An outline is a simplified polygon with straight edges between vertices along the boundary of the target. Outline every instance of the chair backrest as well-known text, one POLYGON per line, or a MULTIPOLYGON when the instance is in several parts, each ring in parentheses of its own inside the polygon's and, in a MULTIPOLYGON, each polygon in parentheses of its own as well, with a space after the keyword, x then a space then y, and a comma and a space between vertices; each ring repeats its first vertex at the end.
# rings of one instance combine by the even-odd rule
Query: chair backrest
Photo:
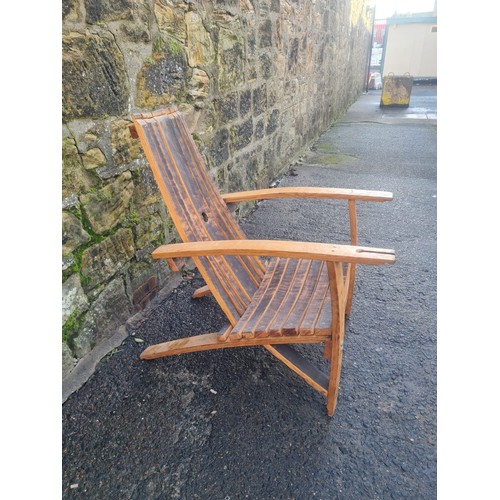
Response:
MULTIPOLYGON (((172 106, 166 109, 132 116, 136 131, 140 139, 154 176, 176 228, 184 242, 220 240, 246 239, 245 235, 232 216, 210 176, 193 140, 183 117, 176 107, 172 106)), ((217 301, 228 317, 229 321, 234 325, 242 315, 263 278, 265 269, 258 257, 247 257, 229 256, 194 258, 195 263, 217 301)))

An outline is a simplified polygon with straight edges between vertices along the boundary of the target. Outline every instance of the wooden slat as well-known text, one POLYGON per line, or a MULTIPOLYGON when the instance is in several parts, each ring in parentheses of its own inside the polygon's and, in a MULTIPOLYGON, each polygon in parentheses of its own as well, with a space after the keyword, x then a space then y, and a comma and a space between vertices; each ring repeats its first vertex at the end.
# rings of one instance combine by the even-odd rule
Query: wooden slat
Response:
POLYGON ((255 200, 279 198, 309 198, 338 199, 368 201, 375 201, 377 202, 390 201, 394 198, 391 192, 367 190, 317 187, 278 187, 273 188, 222 194, 223 200, 227 203, 255 200))
POLYGON ((327 395, 329 380, 328 376, 319 370, 289 345, 285 345, 274 344, 272 345, 264 345, 265 348, 301 377, 316 390, 325 396, 327 395))
MULTIPOLYGON (((321 328, 321 325, 317 324, 326 300, 330 298, 329 291, 329 285, 326 271, 325 262, 320 262, 320 268, 313 292, 311 294, 307 309, 304 313, 299 328, 299 335, 313 335, 317 328, 321 328)), ((327 323, 322 327, 331 330, 331 318, 329 317, 327 323)))
POLYGON ((303 258, 339 262, 350 262, 375 265, 388 264, 393 264, 395 260, 394 250, 377 248, 319 243, 275 240, 235 240, 233 241, 216 241, 194 242, 166 245, 162 245, 152 252, 153 258, 158 259, 177 257, 219 255, 247 255, 294 258, 303 258))
POLYGON ((277 259, 264 278, 261 288, 256 293, 250 305, 233 329, 233 333, 237 333, 243 336, 258 337, 266 337, 328 334, 331 330, 330 297, 328 290, 329 284, 328 277, 324 263, 292 259, 277 259), (322 315, 322 309, 326 309, 326 316, 322 315), (321 317, 322 323, 317 322, 321 317))
MULTIPOLYGON (((167 136, 171 133, 171 129, 161 129, 161 123, 154 119, 137 126, 137 130, 162 195, 178 231, 184 241, 193 241, 210 239, 205 226, 200 221, 200 216, 190 194, 186 192, 186 184, 180 175, 176 175, 180 171, 176 166, 176 152, 179 148, 175 139, 167 136), (190 199, 192 203, 187 203, 190 199)), ((240 296, 229 289, 228 283, 220 269, 221 258, 217 257, 212 259, 196 259, 195 262, 206 282, 213 284, 215 297, 230 320, 235 323, 244 309, 240 296)), ((200 205, 201 193, 191 193, 200 205)), ((168 118, 173 120, 173 115, 168 118)))
MULTIPOLYGON (((286 260, 275 259, 268 267, 268 271, 264 277, 260 287, 254 295, 252 302, 250 306, 253 314, 260 316, 264 314, 268 306, 268 301, 262 300, 266 297, 270 297, 275 293, 278 283, 279 278, 285 266, 286 260)), ((250 313, 249 308, 246 309, 245 314, 238 322, 235 326, 232 333, 237 335, 251 338, 255 337, 255 331, 252 325, 248 325, 252 315, 250 313)))
POLYGON ((149 347, 142 352, 140 356, 141 359, 153 359, 186 353, 217 349, 275 344, 302 344, 323 343, 328 339, 328 335, 301 336, 293 337, 277 337, 255 338, 236 338, 231 334, 226 342, 221 334, 210 333, 193 337, 189 337, 158 344, 149 347))
MULTIPOLYGON (((194 143, 181 114, 173 107, 165 110, 133 116, 134 128, 140 139, 169 212, 183 241, 208 241, 214 239, 238 239, 246 237, 228 210, 212 180, 194 143)), ((200 256, 196 263, 208 286, 212 288, 214 296, 234 324, 246 308, 264 276, 265 270, 259 258, 252 256, 200 256)))
POLYGON ((283 310, 279 318, 276 318, 269 327, 271 331, 279 330, 281 335, 297 335, 297 331, 308 305, 309 300, 312 291, 318 278, 319 269, 321 265, 321 261, 304 260, 300 260, 301 275, 296 278, 290 289, 288 296, 282 305, 283 310))
MULTIPOLYGON (((226 239, 243 239, 246 237, 240 227, 229 214, 226 205, 220 202, 221 199, 220 194, 212 180, 209 177, 202 158, 197 149, 184 121, 179 114, 174 121, 183 143, 181 149, 189 154, 189 159, 193 165, 194 177, 190 171, 188 176, 195 181, 197 190, 205 195, 209 199, 209 203, 205 210, 207 227, 216 229, 212 235, 212 239, 222 239, 220 235, 224 235, 226 239)), ((239 257, 240 263, 247 268, 249 275, 257 286, 262 278, 265 270, 258 259, 244 259, 239 257)))
POLYGON ((192 298, 197 299, 195 298, 200 298, 204 296, 208 295, 211 293, 210 288, 206 285, 199 288, 192 294, 192 298))
MULTIPOLYGON (((158 122, 166 142, 171 150, 175 150, 176 161, 174 160, 172 165, 184 189, 177 189, 175 194, 182 193, 182 198, 177 201, 186 204, 193 214, 191 223, 199 229, 201 233, 205 232, 210 239, 231 239, 245 237, 228 213, 212 181, 208 177, 207 172, 190 136, 186 129, 181 126, 183 121, 179 114, 173 114, 171 119, 158 122)), ((247 305, 254 290, 253 286, 258 286, 260 280, 241 270, 237 264, 227 265, 224 259, 208 259, 208 265, 213 267, 221 279, 221 285, 230 288, 228 295, 241 315, 241 309, 247 305), (242 286, 238 287, 241 282, 242 286)), ((227 260, 237 260, 242 261, 241 257, 227 260)))
MULTIPOLYGON (((207 222, 217 223, 220 230, 226 234, 226 239, 245 239, 246 237, 241 228, 235 221, 230 214, 226 206, 222 201, 219 191, 212 180, 209 176, 201 156, 192 139, 184 120, 177 116, 176 124, 183 133, 184 145, 193 160, 196 173, 195 179, 199 182, 199 188, 210 196, 211 202, 210 208, 214 208, 216 216, 214 220, 207 222)), ((239 260, 249 273, 250 277, 254 278, 254 282, 258 285, 264 274, 265 270, 261 262, 257 259, 239 258, 239 260)))
MULTIPOLYGON (((298 261, 294 259, 279 259, 277 269, 265 294, 260 301, 254 300, 250 305, 240 321, 243 322, 245 317, 249 318, 244 330, 243 334, 249 330, 257 337, 265 337, 270 335, 269 329, 269 325, 278 313, 280 313, 283 300, 291 284, 296 272, 298 261)), ((280 335, 280 332, 276 332, 277 334, 280 335)))
POLYGON ((298 260, 296 267, 295 274, 292 281, 285 291, 280 305, 275 314, 273 319, 268 324, 267 329, 271 335, 296 335, 302 314, 296 313, 302 304, 305 308, 306 300, 301 300, 302 294, 307 296, 307 292, 303 293, 312 280, 314 283, 314 272, 311 281, 311 266, 316 266, 321 263, 308 260, 298 260), (289 321, 291 314, 295 314, 297 318, 289 321), (291 328, 286 326, 290 323, 291 328))

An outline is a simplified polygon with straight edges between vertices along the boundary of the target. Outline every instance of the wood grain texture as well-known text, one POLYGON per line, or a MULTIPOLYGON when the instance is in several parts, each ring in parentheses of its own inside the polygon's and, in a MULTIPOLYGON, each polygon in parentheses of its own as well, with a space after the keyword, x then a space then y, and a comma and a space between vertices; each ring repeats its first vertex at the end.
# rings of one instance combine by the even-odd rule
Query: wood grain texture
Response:
POLYGON ((331 321, 329 293, 328 289, 329 283, 325 263, 320 261, 311 262, 306 260, 290 259, 276 259, 274 263, 270 266, 261 286, 254 296, 250 305, 233 329, 232 333, 237 334, 244 338, 308 335, 329 335, 331 331, 331 321))
POLYGON ((327 411, 329 416, 333 416, 337 402, 342 360, 342 350, 344 338, 345 320, 345 300, 344 295, 346 292, 344 284, 343 271, 341 264, 337 262, 328 262, 327 264, 330 287, 331 310, 332 316, 332 329, 330 342, 329 346, 330 350, 329 358, 330 362, 330 368, 329 381, 327 395, 327 411))
POLYGON ((196 336, 184 338, 154 345, 147 348, 140 355, 140 359, 153 359, 192 352, 196 352, 208 350, 261 345, 282 344, 306 344, 321 343, 328 339, 328 336, 322 335, 295 337, 237 338, 230 336, 225 341, 222 335, 215 333, 209 333, 196 336))
MULTIPOLYGON (((171 217, 183 241, 188 242, 199 241, 244 239, 245 235, 228 210, 208 172, 180 113, 174 107, 132 117, 135 129, 143 147, 154 176, 171 217)), ((218 256, 200 256, 195 263, 217 301, 232 323, 236 323, 242 313, 246 308, 259 285, 265 272, 264 266, 256 256, 218 256)))
POLYGON ((162 245, 152 252, 152 256, 156 259, 194 256, 192 257, 211 255, 245 255, 279 257, 312 259, 336 262, 348 262, 377 265, 386 264, 393 264, 395 260, 394 250, 366 247, 320 243, 274 240, 225 240, 223 241, 204 241, 166 245, 162 245))
POLYGON ((384 201, 391 201, 394 194, 390 192, 336 188, 316 187, 278 187, 272 188, 221 194, 221 196, 226 203, 232 203, 244 201, 268 199, 281 198, 313 198, 353 200, 383 202, 384 201))
POLYGON ((194 299, 209 295, 211 293, 210 288, 206 285, 204 286, 199 288, 192 294, 192 298, 194 299))

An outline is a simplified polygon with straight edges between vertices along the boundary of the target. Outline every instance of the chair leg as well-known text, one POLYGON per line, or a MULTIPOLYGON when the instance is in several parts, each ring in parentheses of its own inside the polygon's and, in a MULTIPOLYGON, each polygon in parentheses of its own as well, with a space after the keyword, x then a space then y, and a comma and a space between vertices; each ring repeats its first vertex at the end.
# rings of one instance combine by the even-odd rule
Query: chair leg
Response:
POLYGON ((327 410, 329 416, 333 416, 336 406, 338 395, 342 358, 342 347, 340 335, 334 335, 331 342, 330 361, 330 371, 327 395, 327 410))
POLYGON ((143 360, 147 360, 186 353, 218 349, 273 344, 306 343, 320 343, 325 342, 326 337, 323 335, 315 335, 288 337, 287 336, 273 337, 265 337, 243 338, 236 335, 228 335, 232 327, 231 327, 223 333, 209 333, 175 340, 153 345, 144 350, 139 357, 143 360))
POLYGON ((192 298, 194 299, 203 297, 204 296, 209 295, 211 292, 208 286, 206 285, 204 286, 199 288, 192 294, 192 298))
POLYGON ((348 281, 347 294, 346 299, 345 314, 347 318, 350 316, 352 304, 354 289, 356 269, 356 264, 350 264, 348 271, 348 281))
POLYGON ((302 356, 288 344, 279 345, 275 344, 273 345, 264 345, 265 348, 292 370, 307 382, 313 388, 325 396, 327 396, 328 386, 329 381, 327 376, 302 356))
MULTIPOLYGON (((345 326, 346 302, 346 288, 343 276, 343 270, 340 263, 327 263, 329 275, 332 309, 332 334, 330 348, 330 368, 329 381, 327 395, 327 410, 329 416, 333 416, 337 401, 340 377, 342 358, 342 347, 344 338, 345 326)), ((351 267, 348 272, 352 270, 351 267)))

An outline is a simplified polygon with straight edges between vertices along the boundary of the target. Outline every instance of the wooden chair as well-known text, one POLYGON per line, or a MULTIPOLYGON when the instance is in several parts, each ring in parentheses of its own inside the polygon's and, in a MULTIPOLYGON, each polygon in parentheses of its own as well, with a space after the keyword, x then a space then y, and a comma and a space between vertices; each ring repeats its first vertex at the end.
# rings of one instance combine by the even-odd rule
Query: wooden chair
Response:
POLYGON ((218 333, 208 333, 150 346, 141 353, 141 360, 204 350, 262 345, 318 391, 326 397, 328 415, 333 416, 336 404, 341 366, 345 316, 349 314, 352 301, 356 264, 386 264, 395 262, 393 250, 357 246, 356 201, 387 201, 392 199, 392 193, 384 192, 314 187, 303 188, 283 187, 221 195, 210 177, 182 116, 175 106, 153 112, 133 116, 130 131, 133 137, 139 138, 164 200, 183 243, 159 246, 151 255, 156 259, 166 259, 173 270, 179 270, 176 259, 191 257, 207 285, 194 292, 194 299, 211 293, 227 316, 229 325, 218 333), (348 200, 351 234, 351 245, 269 240, 247 240, 226 204, 244 201, 288 197, 329 198, 348 200), (330 360, 330 373, 325 375, 290 346, 303 343, 324 343, 324 357, 330 360), (263 256, 274 257, 266 267, 261 259, 263 256))

